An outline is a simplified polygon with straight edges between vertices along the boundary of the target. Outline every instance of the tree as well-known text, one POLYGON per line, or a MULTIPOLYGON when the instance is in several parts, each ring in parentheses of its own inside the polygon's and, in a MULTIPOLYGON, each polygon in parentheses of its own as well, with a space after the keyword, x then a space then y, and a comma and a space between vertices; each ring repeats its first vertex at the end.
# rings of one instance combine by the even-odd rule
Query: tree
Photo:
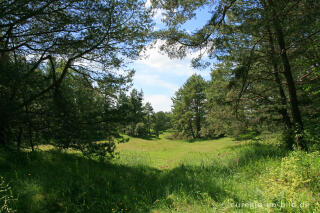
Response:
POLYGON ((153 108, 151 104, 152 103, 147 102, 144 106, 144 113, 146 117, 145 119, 145 123, 147 128, 147 134, 150 135, 151 133, 150 128, 151 130, 151 119, 154 113, 153 108))
POLYGON ((239 110, 236 114, 234 108, 238 93, 231 88, 230 87, 230 82, 233 77, 232 73, 230 73, 230 67, 233 66, 229 63, 222 63, 217 66, 217 68, 211 71, 211 78, 208 83, 208 87, 206 89, 206 97, 207 101, 205 106, 207 110, 205 114, 205 124, 202 130, 202 134, 211 137, 219 137, 225 135, 232 136, 236 136, 245 131, 246 127, 246 120, 243 112, 239 110))
POLYGON ((129 127, 130 129, 129 134, 133 136, 137 135, 135 129, 136 131, 136 125, 140 122, 142 122, 144 117, 143 100, 143 93, 142 91, 138 92, 138 90, 134 89, 133 88, 128 98, 129 106, 128 113, 129 127))
POLYGON ((143 93, 142 89, 140 92, 136 89, 132 89, 129 95, 124 92, 120 93, 118 101, 118 112, 122 115, 124 119, 121 119, 121 127, 120 128, 124 129, 124 133, 128 134, 132 136, 140 136, 138 137, 146 136, 150 136, 154 113, 152 105, 148 102, 145 104, 143 104, 143 93))
MULTIPOLYGON (((92 156, 97 155, 101 157, 111 156, 112 158, 116 141, 123 141, 123 138, 119 137, 117 126, 119 122, 117 119, 121 120, 121 114, 117 113, 115 94, 128 81, 124 79, 116 79, 112 76, 106 77, 93 87, 94 82, 75 72, 70 71, 70 75, 66 76, 60 87, 50 91, 45 98, 36 100, 27 106, 21 111, 17 108, 11 108, 1 103, 1 108, 7 112, 7 120, 6 124, 11 124, 6 129, 5 135, 7 145, 12 145, 16 142, 17 148, 23 147, 31 147, 33 151, 35 147, 40 144, 50 144, 60 148, 72 148, 80 150, 87 156, 92 156), (104 140, 104 142, 97 143, 98 140, 104 140), (109 84, 111 80, 114 84, 109 84)), ((36 70, 31 77, 24 79, 16 79, 22 84, 17 87, 15 92, 18 98, 28 98, 29 92, 38 87, 44 87, 50 84, 49 73, 44 72, 51 67, 49 67, 42 70, 36 70), (46 83, 41 79, 49 79, 46 83)), ((12 74, 17 76, 22 75, 21 70, 12 69, 12 74)), ((59 63, 56 63, 57 72, 61 71, 59 63)), ((0 97, 4 100, 8 97, 0 97)))
POLYGON ((117 109, 118 102, 117 98, 132 76, 132 72, 122 75, 116 71, 123 69, 128 61, 137 58, 140 52, 149 41, 148 35, 153 25, 150 16, 151 11, 145 8, 144 1, 83 1, 75 0, 67 1, 37 0, 33 1, 17 0, 15 1, 0 1, 0 20, 0 110, 0 144, 12 144, 17 141, 18 148, 22 145, 34 147, 37 143, 51 143, 60 147, 72 147, 81 149, 85 152, 100 153, 107 151, 111 153, 114 146, 110 145, 118 135, 118 131, 115 127, 119 126, 124 115, 117 109), (95 142, 101 138, 109 140, 109 145, 95 142))
MULTIPOLYGON (((23 103, 24 105, 43 95, 51 89, 59 86, 70 68, 84 75, 94 71, 84 64, 86 64, 91 61, 96 62, 104 70, 118 68, 126 62, 126 58, 133 59, 137 57, 140 51, 146 43, 148 30, 152 27, 149 11, 145 9, 143 1, 80 1, 76 0, 70 1, 61 1, 41 0, 33 1, 20 0, 13 3, 8 1, 3 2, 0 30, 1 34, 0 41, 0 56, 9 53, 23 55, 31 55, 32 66, 26 71, 32 73, 43 61, 52 61, 52 57, 58 57, 63 58, 65 62, 61 73, 51 85, 35 94, 28 100, 23 103), (84 68, 79 71, 79 67, 84 68)), ((52 72, 55 72, 53 65, 52 72)))
POLYGON ((201 50, 201 55, 193 61, 195 66, 201 65, 201 58, 205 53, 211 58, 215 57, 223 63, 231 63, 230 72, 234 77, 229 79, 234 91, 238 91, 238 96, 234 103, 234 111, 243 112, 246 120, 254 121, 255 115, 259 113, 258 123, 269 120, 278 120, 275 112, 282 117, 283 125, 296 135, 296 146, 306 150, 307 146, 302 137, 303 127, 303 120, 299 106, 298 93, 300 93, 300 88, 296 86, 302 76, 309 75, 312 64, 306 61, 301 64, 301 59, 305 57, 307 52, 314 50, 313 46, 319 37, 319 16, 317 3, 308 0, 284 2, 285 1, 261 0, 244 1, 240 0, 221 0, 216 2, 209 1, 158 1, 153 4, 166 10, 165 19, 168 29, 159 32, 159 37, 168 41, 162 48, 172 57, 183 57, 188 49, 201 50), (182 24, 195 16, 196 10, 205 7, 213 14, 210 20, 194 32, 188 33, 182 29, 182 24))
POLYGON ((205 80, 199 75, 194 74, 189 78, 183 86, 176 93, 176 97, 172 98, 173 104, 173 115, 174 127, 178 130, 182 132, 185 136, 190 136, 193 138, 198 138, 201 136, 200 133, 202 127, 202 123, 204 119, 205 109, 205 103, 206 99, 205 95, 205 91, 207 84, 205 80))
POLYGON ((167 112, 160 111, 156 113, 155 113, 152 118, 152 127, 157 137, 158 137, 160 132, 163 131, 170 129, 172 127, 171 124, 171 118, 172 114, 167 112))
POLYGON ((148 135, 149 134, 148 131, 146 124, 142 122, 140 122, 136 124, 135 129, 135 135, 139 137, 144 137, 148 135))

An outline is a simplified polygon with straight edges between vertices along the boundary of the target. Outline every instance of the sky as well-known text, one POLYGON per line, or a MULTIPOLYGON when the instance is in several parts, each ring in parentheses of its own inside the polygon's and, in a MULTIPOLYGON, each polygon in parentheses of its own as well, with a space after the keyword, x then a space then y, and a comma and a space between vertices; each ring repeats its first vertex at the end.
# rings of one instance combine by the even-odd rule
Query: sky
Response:
MULTIPOLYGON (((157 41, 156 45, 152 48, 148 45, 147 50, 142 58, 134 62, 132 65, 136 72, 133 80, 134 88, 144 91, 144 102, 151 102, 155 112, 162 111, 170 111, 172 103, 171 97, 174 97, 175 93, 185 82, 191 75, 195 73, 199 74, 207 80, 209 79, 210 73, 209 69, 201 70, 196 70, 191 67, 191 63, 192 55, 187 55, 183 60, 175 59, 170 59, 165 53, 161 53, 159 48, 163 41, 157 41)), ((194 20, 190 21, 184 25, 185 29, 191 32, 203 26, 210 15, 207 11, 199 10, 194 20)), ((164 25, 161 22, 161 11, 157 11, 155 14, 154 19, 156 23, 155 27, 159 29, 164 25)))

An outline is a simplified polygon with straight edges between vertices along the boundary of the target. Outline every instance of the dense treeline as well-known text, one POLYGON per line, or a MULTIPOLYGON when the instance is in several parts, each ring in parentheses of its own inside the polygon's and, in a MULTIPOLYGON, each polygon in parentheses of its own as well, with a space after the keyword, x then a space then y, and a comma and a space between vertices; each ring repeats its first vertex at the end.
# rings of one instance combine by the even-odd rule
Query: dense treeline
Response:
POLYGON ((171 113, 165 112, 160 111, 155 113, 152 106, 149 102, 143 105, 143 91, 138 92, 136 89, 133 89, 128 96, 125 92, 120 94, 118 103, 119 113, 123 115, 122 121, 120 126, 118 128, 123 130, 123 134, 124 133, 131 136, 143 137, 158 136, 160 132, 171 128, 171 113))
MULTIPOLYGON (((209 131, 218 134, 225 133, 229 130, 243 132, 249 129, 253 129, 259 132, 268 129, 272 131, 282 129, 286 136, 285 141, 289 147, 296 146, 307 151, 309 141, 315 141, 319 146, 319 119, 320 107, 319 90, 320 76, 319 65, 320 57, 319 53, 320 23, 319 2, 310 0, 285 1, 265 0, 222 0, 217 2, 209 1, 159 1, 153 4, 165 10, 165 19, 168 29, 159 32, 160 37, 168 41, 162 48, 171 56, 183 57, 189 49, 200 50, 200 55, 193 60, 193 65, 197 67, 206 66, 208 61, 202 59, 204 55, 218 60, 212 70, 207 99, 208 105, 206 113, 206 127, 210 127, 209 131), (211 19, 200 28, 192 33, 185 31, 182 24, 193 18, 198 8, 207 8, 212 14, 211 19)), ((192 116, 184 112, 183 117, 192 116)), ((176 99, 180 99, 179 91, 176 99)))
POLYGON ((285 135, 284 139, 290 149, 294 146, 307 150, 311 141, 319 145, 320 89, 319 53, 320 25, 319 2, 312 0, 280 1, 271 0, 169 1, 154 1, 151 8, 146 7, 144 1, 87 1, 18 0, 14 1, 0 1, 0 144, 5 146, 28 147, 34 148, 37 144, 47 143, 63 148, 73 148, 82 150, 85 154, 112 155, 115 147, 115 141, 123 141, 122 133, 134 136, 151 136, 174 126, 182 136, 195 138, 228 135, 236 135, 251 130, 259 133, 265 130, 281 130, 285 135), (192 76, 176 94, 173 100, 173 114, 161 112, 154 113, 150 103, 143 104, 143 93, 135 90, 128 94, 133 72, 125 68, 129 61, 136 59, 147 44, 155 38, 167 40, 163 48, 171 57, 184 57, 188 50, 199 50, 199 56, 193 60, 193 66, 198 67, 209 66, 210 59, 218 59, 212 68, 211 81, 206 81, 196 75, 192 76), (198 8, 207 8, 212 14, 211 19, 197 30, 191 33, 183 29, 183 24, 194 17, 198 8), (152 18, 154 8, 162 9, 167 28, 154 33, 152 18))
POLYGON ((58 0, 0 0, 0 212, 240 212, 320 212, 320 166, 320 0, 58 0), (144 103, 142 91, 131 89, 134 70, 128 69, 128 63, 138 58, 140 54, 152 40, 166 40, 162 48, 171 57, 183 58, 191 51, 200 54, 191 62, 195 68, 211 68, 210 79, 206 80, 199 75, 192 75, 176 93, 173 99, 172 112, 154 112, 151 103, 144 103), (203 12, 211 16, 208 21, 194 30, 184 29, 186 22, 203 12), (152 17, 160 12, 166 26, 155 32, 152 17), (105 158, 114 156, 117 143, 125 142, 131 137, 131 143, 118 145, 119 158, 104 163, 105 158), (158 137, 162 132, 168 130, 185 140, 174 140, 166 133, 158 137), (237 136, 236 140, 232 137, 213 139, 222 136, 237 136), (58 149, 45 150, 53 146, 58 149), (187 142, 184 138, 195 139, 187 142))
POLYGON ((119 98, 123 92, 127 91, 133 72, 125 68, 128 61, 137 58, 140 52, 149 41, 149 32, 152 28, 151 11, 145 8, 144 1, 81 1, 77 0, 67 1, 38 0, 34 1, 18 0, 16 1, 0 1, 0 139, 0 145, 34 148, 38 144, 47 143, 63 148, 71 147, 82 151, 86 154, 91 154, 104 156, 108 153, 112 155, 116 140, 123 141, 119 134, 120 129, 118 127, 125 118, 119 106, 119 98), (95 142, 102 139, 106 142, 95 142))

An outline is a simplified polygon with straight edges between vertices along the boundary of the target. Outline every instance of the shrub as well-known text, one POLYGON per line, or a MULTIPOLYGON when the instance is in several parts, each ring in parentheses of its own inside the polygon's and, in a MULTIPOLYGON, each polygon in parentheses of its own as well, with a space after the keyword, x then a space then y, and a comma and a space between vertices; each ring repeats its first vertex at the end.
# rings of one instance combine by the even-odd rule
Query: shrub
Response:
MULTIPOLYGON (((265 178, 262 178, 264 187, 270 202, 278 204, 276 206, 282 209, 281 204, 296 204, 296 208, 301 208, 304 212, 307 208, 311 211, 316 212, 320 211, 320 199, 319 195, 320 185, 320 167, 319 169, 320 157, 319 152, 308 153, 301 151, 293 151, 288 157, 284 157, 281 162, 280 167, 269 169, 265 178), (300 204, 306 204, 302 209, 300 204)), ((295 209, 286 205, 283 208, 287 208, 288 212, 295 212, 295 209)))
POLYGON ((137 124, 135 128, 135 131, 136 135, 140 137, 145 136, 146 136, 148 132, 145 124, 140 122, 138 123, 137 124))
POLYGON ((0 212, 3 213, 7 213, 16 212, 13 208, 14 202, 15 200, 12 194, 11 188, 5 181, 3 177, 0 177, 0 212))
POLYGON ((320 151, 320 137, 319 133, 315 133, 309 130, 305 130, 304 133, 304 138, 307 142, 310 151, 318 151, 316 150, 320 151))

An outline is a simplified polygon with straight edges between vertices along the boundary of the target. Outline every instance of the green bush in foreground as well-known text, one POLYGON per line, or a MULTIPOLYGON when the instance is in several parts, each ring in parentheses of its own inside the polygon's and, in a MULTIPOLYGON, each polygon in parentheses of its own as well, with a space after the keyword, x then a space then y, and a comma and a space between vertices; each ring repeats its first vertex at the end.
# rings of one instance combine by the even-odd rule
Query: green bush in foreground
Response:
POLYGON ((5 182, 4 178, 0 176, 0 213, 11 213, 16 212, 14 209, 13 205, 15 200, 12 194, 11 187, 5 182))
POLYGON ((268 171, 262 179, 264 190, 266 193, 266 197, 270 203, 276 204, 278 208, 282 209, 285 205, 288 212, 304 211, 316 212, 320 212, 320 167, 319 169, 320 161, 320 157, 319 152, 308 153, 301 151, 293 151, 286 157, 282 158, 281 163, 279 167, 271 168, 268 171))

